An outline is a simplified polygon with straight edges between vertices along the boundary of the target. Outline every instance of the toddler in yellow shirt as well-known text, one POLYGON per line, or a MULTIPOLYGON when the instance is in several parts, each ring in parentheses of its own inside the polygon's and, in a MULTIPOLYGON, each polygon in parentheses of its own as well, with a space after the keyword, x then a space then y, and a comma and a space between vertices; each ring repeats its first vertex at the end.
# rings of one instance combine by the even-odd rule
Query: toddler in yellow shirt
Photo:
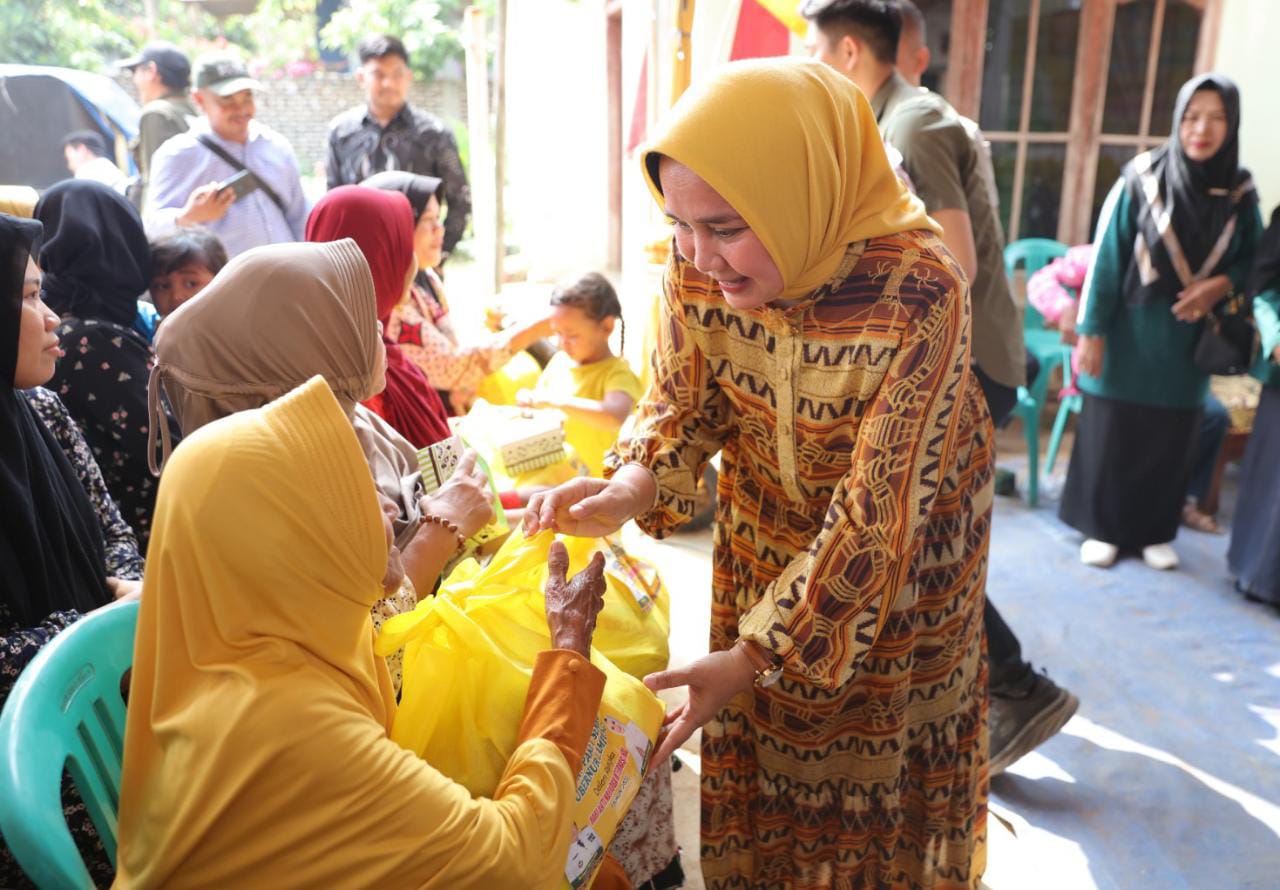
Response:
POLYGON ((551 327, 559 342, 559 351, 543 370, 533 390, 521 390, 516 399, 522 406, 559 408, 566 416, 566 439, 594 477, 603 475, 603 459, 642 392, 640 382, 624 358, 612 354, 609 341, 616 322, 621 323, 622 311, 617 294, 604 275, 593 272, 554 289, 551 299, 551 327))

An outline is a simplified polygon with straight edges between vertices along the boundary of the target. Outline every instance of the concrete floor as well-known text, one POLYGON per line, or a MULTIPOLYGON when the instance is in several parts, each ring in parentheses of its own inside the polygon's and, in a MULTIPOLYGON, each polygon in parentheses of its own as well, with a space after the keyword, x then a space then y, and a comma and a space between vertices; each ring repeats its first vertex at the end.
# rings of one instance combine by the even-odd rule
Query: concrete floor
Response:
MULTIPOLYGON (((1183 531, 1174 545, 1184 560, 1181 571, 1160 574, 1131 558, 1106 571, 1087 568, 1076 559, 1080 537, 1055 518, 1064 458, 1036 510, 1016 498, 997 498, 988 591, 1023 644, 1024 655, 1080 697, 1080 711, 1063 732, 992 782, 988 887, 994 890, 1033 888, 1280 888, 1280 615, 1236 596, 1224 569, 1227 538, 1183 531)), ((707 651, 711 545, 709 532, 656 542, 629 528, 627 545, 659 564, 672 594, 672 664, 685 664, 707 651)), ((698 868, 697 737, 680 754, 686 765, 675 775, 677 831, 690 888, 703 887, 698 868)), ((1000 439, 1004 466, 1019 468, 1017 433, 1004 432, 1000 439)), ((1224 517, 1229 523, 1237 478, 1230 471, 1224 489, 1224 517)))

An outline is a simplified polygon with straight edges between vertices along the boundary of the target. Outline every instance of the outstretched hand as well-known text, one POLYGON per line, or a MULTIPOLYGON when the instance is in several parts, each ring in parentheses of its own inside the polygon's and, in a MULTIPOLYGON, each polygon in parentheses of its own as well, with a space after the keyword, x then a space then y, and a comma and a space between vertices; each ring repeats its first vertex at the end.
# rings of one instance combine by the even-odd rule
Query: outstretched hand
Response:
POLYGON ((644 677, 644 684, 653 692, 684 686, 688 687, 688 701, 666 714, 652 764, 661 764, 692 735, 694 731, 708 722, 736 695, 752 688, 755 675, 754 666, 740 647, 736 646, 729 650, 713 652, 682 668, 654 673, 644 677))
POLYGON ((551 634, 553 648, 572 650, 588 658, 597 617, 603 606, 603 597, 606 586, 604 576, 604 555, 597 550, 588 566, 571 578, 567 577, 569 558, 564 544, 558 540, 551 545, 548 559, 548 576, 545 588, 545 610, 551 634))

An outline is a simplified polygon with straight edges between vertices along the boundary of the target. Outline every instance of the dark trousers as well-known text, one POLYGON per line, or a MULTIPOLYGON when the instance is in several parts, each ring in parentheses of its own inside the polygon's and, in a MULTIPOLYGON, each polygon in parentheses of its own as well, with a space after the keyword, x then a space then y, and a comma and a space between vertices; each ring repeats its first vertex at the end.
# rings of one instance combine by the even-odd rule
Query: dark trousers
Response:
POLYGON ((1219 451, 1230 426, 1230 416, 1224 405, 1210 393, 1206 398, 1197 433, 1192 468, 1192 473, 1187 490, 1187 498, 1198 501, 1204 497, 1208 490, 1219 451))
MULTIPOLYGON (((1016 683, 1024 678, 1032 666, 1022 659, 1020 642, 988 597, 984 606, 984 624, 988 640, 989 664, 989 685, 994 688, 1016 683)), ((1017 390, 994 381, 976 365, 974 369, 987 402, 995 426, 999 427, 1008 421, 1017 401, 1017 390)), ((1039 373, 1039 364, 1035 356, 1028 352, 1026 358, 1026 378, 1029 385, 1039 373)))

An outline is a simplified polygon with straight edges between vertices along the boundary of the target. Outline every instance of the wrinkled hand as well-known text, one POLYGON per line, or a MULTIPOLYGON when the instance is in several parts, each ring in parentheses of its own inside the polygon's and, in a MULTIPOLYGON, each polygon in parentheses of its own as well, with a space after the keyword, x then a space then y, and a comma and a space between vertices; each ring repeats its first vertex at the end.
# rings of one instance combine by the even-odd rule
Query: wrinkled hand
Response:
POLYGON ((615 532, 629 519, 643 508, 631 488, 619 482, 580 476, 548 491, 536 493, 529 499, 524 520, 525 536, 529 537, 546 528, 579 537, 598 537, 615 532))
POLYGON ((143 589, 143 584, 142 580, 136 580, 108 577, 107 584, 116 602, 127 602, 139 600, 143 589))
POLYGON ((1087 335, 1079 335, 1078 340, 1079 371, 1093 377, 1098 377, 1102 373, 1105 353, 1105 341, 1103 337, 1087 335))
POLYGON ((220 192, 217 183, 210 183, 194 189, 189 196, 177 220, 178 224, 187 226, 210 223, 222 219, 231 205, 237 199, 234 191, 230 189, 220 192))
POLYGON ((422 500, 421 505, 424 512, 435 514, 456 524, 463 536, 469 538, 493 521, 494 514, 487 476, 476 465, 476 453, 468 449, 463 455, 453 475, 438 491, 422 500))
POLYGON ((756 672, 750 660, 738 645, 729 650, 713 652, 682 668, 650 674, 644 678, 645 685, 652 691, 688 686, 688 702, 666 714, 652 764, 661 764, 692 735, 695 730, 709 722, 734 696, 752 688, 756 672))
POLYGON ((1178 293, 1178 298, 1171 310, 1176 319, 1188 323, 1193 323, 1200 320, 1222 299, 1231 291, 1231 281, 1224 274, 1193 283, 1178 293))
POLYGON ((589 658, 591 642, 597 617, 602 607, 605 588, 603 554, 597 550, 588 566, 570 579, 566 578, 569 562, 567 551, 563 543, 556 541, 551 546, 548 558, 548 576, 545 588, 545 607, 553 648, 571 650, 589 658))

